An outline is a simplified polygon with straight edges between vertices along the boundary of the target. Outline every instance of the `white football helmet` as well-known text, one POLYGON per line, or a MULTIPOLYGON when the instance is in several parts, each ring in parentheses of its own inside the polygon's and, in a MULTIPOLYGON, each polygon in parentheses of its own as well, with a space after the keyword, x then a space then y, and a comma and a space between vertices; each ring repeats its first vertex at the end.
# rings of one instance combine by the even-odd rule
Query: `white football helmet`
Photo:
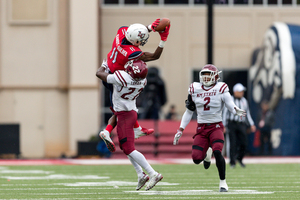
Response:
POLYGON ((125 34, 126 39, 135 46, 139 46, 140 45, 142 46, 147 43, 147 41, 149 37, 149 33, 148 29, 144 25, 136 23, 129 26, 125 34))
POLYGON ((216 83, 220 79, 219 74, 223 71, 218 71, 218 70, 214 65, 210 64, 206 65, 205 65, 199 73, 200 83, 204 84, 203 85, 208 87, 216 83), (204 73, 211 73, 208 75, 204 75, 204 73))

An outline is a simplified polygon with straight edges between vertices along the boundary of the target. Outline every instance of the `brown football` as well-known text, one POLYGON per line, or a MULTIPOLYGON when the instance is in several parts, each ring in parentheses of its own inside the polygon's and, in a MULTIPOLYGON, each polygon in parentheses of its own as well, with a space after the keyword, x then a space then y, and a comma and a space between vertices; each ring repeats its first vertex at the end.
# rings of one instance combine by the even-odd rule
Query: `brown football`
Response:
POLYGON ((170 20, 167 18, 161 18, 159 24, 158 24, 156 28, 155 26, 155 31, 161 32, 159 31, 164 31, 166 27, 170 24, 170 20))

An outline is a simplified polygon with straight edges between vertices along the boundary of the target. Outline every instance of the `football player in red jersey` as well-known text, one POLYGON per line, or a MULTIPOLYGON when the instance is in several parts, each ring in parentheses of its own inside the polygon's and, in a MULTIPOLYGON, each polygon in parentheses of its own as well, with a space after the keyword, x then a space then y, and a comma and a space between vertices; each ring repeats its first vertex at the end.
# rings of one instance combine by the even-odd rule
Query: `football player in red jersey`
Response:
POLYGON ((218 74, 222 73, 213 65, 209 64, 203 67, 199 74, 200 82, 195 82, 191 84, 188 91, 189 93, 186 102, 186 110, 182 117, 180 126, 174 138, 173 144, 177 145, 179 140, 182 135, 185 128, 190 121, 195 110, 197 113, 197 119, 198 125, 196 134, 193 136, 194 140, 192 148, 192 159, 195 164, 199 164, 204 160, 204 169, 209 169, 212 153, 213 151, 216 161, 216 165, 218 169, 220 181, 219 188, 219 192, 228 192, 228 187, 225 178, 225 170, 226 164, 221 152, 224 144, 224 137, 223 133, 224 127, 222 121, 222 110, 225 104, 229 111, 241 117, 245 116, 246 112, 235 105, 231 97, 227 84, 223 82, 217 82, 220 78, 218 74))
MULTIPOLYGON (((130 25, 129 27, 124 26, 119 28, 116 36, 113 42, 111 51, 107 54, 107 58, 103 61, 102 65, 107 67, 106 69, 108 73, 113 73, 117 70, 125 70, 125 64, 129 61, 137 60, 141 60, 145 62, 156 60, 160 57, 163 51, 164 46, 169 34, 170 25, 166 27, 163 32, 159 32, 161 39, 159 44, 154 53, 147 52, 143 52, 139 47, 144 45, 147 43, 149 36, 149 32, 155 32, 155 28, 159 23, 160 19, 156 19, 151 25, 147 26, 138 23, 130 25)), ((138 138, 145 135, 148 135, 154 132, 154 129, 149 129, 143 128, 138 124, 137 120, 134 126, 135 138, 138 138)), ((108 122, 108 124, 104 130, 100 132, 107 131, 110 133, 116 125, 116 116, 112 115, 108 122)), ((113 89, 112 85, 104 82, 103 83, 110 91, 110 100, 112 97, 113 89)), ((111 108, 114 113, 112 100, 111 100, 111 108)))

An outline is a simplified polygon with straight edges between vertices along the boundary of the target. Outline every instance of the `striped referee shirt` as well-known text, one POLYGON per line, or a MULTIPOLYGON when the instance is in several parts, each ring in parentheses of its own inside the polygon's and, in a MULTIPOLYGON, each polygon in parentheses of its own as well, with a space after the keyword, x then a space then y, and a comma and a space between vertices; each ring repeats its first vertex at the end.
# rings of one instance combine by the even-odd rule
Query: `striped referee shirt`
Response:
POLYGON ((242 117, 242 119, 237 115, 230 113, 226 107, 224 107, 223 112, 223 125, 227 127, 228 121, 243 122, 250 125, 250 126, 254 125, 254 123, 252 118, 250 112, 247 100, 243 97, 239 99, 232 96, 232 98, 236 106, 241 109, 246 111, 246 117, 242 117))

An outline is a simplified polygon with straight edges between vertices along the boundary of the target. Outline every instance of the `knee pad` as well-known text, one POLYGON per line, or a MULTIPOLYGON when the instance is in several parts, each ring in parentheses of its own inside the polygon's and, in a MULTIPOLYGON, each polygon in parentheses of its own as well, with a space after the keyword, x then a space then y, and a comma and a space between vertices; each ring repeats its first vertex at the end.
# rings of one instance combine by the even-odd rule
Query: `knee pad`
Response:
POLYGON ((221 153, 224 145, 224 140, 216 140, 212 143, 212 147, 213 151, 219 150, 221 153))
POLYGON ((192 152, 192 158, 194 163, 197 164, 201 163, 204 159, 206 155, 206 152, 203 152, 203 148, 195 145, 193 145, 192 152))

